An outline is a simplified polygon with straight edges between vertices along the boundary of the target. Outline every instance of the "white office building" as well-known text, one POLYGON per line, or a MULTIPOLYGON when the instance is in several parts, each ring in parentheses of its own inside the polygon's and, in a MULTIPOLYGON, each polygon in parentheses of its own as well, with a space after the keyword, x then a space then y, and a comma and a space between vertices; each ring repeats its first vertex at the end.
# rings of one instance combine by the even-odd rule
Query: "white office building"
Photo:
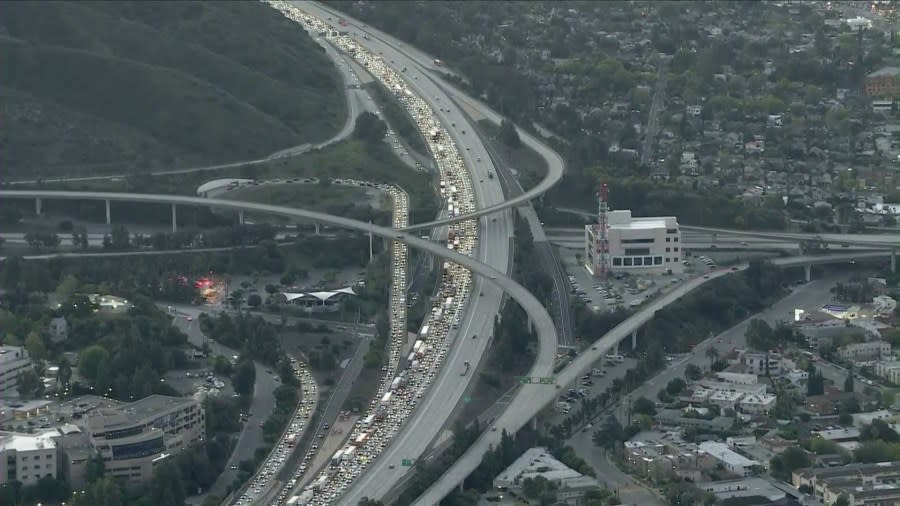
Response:
MULTIPOLYGON (((624 272, 635 274, 681 273, 683 269, 683 255, 680 231, 676 217, 632 217, 630 209, 607 212, 608 226, 607 230, 608 248, 607 267, 613 272, 624 272)), ((585 265, 594 275, 600 271, 599 236, 599 225, 594 224, 585 226, 585 265)))
POLYGON ((25 348, 20 346, 11 346, 5 345, 0 347, 0 391, 5 396, 10 395, 15 392, 19 377, 23 373, 32 369, 32 363, 25 348))
POLYGON ((14 433, 0 433, 0 484, 18 481, 27 486, 34 485, 44 476, 57 477, 57 451, 56 442, 50 437, 43 435, 34 435, 14 433))
POLYGON ((719 461, 724 469, 738 476, 749 476, 753 467, 761 465, 757 461, 749 459, 733 451, 724 443, 712 441, 704 441, 699 446, 700 449, 714 458, 719 461))

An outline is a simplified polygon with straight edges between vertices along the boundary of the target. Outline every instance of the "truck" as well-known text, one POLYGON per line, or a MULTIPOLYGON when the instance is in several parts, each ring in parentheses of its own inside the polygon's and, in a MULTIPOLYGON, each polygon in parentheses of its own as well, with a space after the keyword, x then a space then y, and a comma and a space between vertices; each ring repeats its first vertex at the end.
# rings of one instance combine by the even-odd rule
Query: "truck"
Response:
POLYGON ((427 324, 423 326, 420 332, 420 337, 424 339, 425 338, 428 336, 429 326, 427 324))
POLYGON ((624 361, 624 357, 621 355, 611 354, 607 354, 606 357, 607 362, 612 363, 616 363, 616 364, 625 362, 624 361))
POLYGON ((357 447, 355 446, 350 446, 345 448, 342 458, 343 461, 352 461, 356 457, 357 447))
POLYGON ((603 376, 605 373, 603 369, 599 368, 593 368, 591 372, 591 375, 594 376, 603 376))
POLYGON ((386 405, 390 403, 392 396, 392 392, 386 392, 381 399, 380 403, 383 405, 386 405))
POLYGON ((358 435, 354 441, 353 444, 354 446, 359 447, 364 445, 368 439, 369 435, 368 433, 363 433, 359 435, 358 435))
POLYGON ((437 66, 443 66, 443 62, 439 59, 434 59, 434 64, 437 66))
POLYGON ((341 450, 336 451, 333 455, 330 462, 330 467, 335 467, 339 465, 343 458, 344 453, 344 449, 339 449, 341 450))
POLYGON ((400 388, 401 384, 401 379, 398 375, 398 377, 394 378, 390 386, 390 390, 393 392, 400 388))
POLYGON ((414 360, 411 362, 410 369, 414 371, 418 370, 419 366, 419 362, 418 360, 414 360))
POLYGON ((365 428, 369 428, 374 424, 375 420, 375 416, 373 415, 369 415, 363 420, 362 424, 365 428))
POLYGON ((292 448, 295 446, 296 442, 296 433, 290 433, 286 435, 285 441, 286 445, 288 448, 292 448))

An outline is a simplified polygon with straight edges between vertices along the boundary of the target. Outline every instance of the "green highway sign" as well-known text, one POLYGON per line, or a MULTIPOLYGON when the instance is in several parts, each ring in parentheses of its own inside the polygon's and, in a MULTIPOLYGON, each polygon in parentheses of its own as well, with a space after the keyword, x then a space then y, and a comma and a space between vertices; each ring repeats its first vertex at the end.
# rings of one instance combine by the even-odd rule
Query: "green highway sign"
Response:
POLYGON ((470 403, 472 399, 470 396, 465 396, 463 399, 464 403, 470 403))
POLYGON ((534 377, 522 376, 517 378, 520 384, 531 384, 552 385, 556 383, 556 377, 534 377))
POLYGON ((410 467, 413 465, 414 461, 414 459, 402 459, 401 464, 402 466, 406 467, 410 467))

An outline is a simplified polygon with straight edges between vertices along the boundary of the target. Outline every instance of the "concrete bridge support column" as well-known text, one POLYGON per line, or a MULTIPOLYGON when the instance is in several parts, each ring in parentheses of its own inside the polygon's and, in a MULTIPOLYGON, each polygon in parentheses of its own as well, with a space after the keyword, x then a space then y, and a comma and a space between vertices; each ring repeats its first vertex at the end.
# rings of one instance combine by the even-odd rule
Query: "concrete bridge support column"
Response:
POLYGON ((892 247, 891 252, 891 271, 892 273, 896 273, 897 255, 897 249, 892 247))
POLYGON ((372 262, 374 257, 373 246, 373 236, 372 232, 368 232, 369 240, 369 249, 370 263, 372 262))
POLYGON ((616 342, 614 346, 613 345, 612 354, 614 355, 618 355, 619 353, 619 342, 616 342))
POLYGON ((243 210, 239 210, 238 214, 239 222, 240 225, 244 225, 245 223, 244 211, 243 210))
POLYGON ((109 199, 105 200, 106 222, 107 225, 111 225, 111 204, 109 199))
POLYGON ((637 343, 637 329, 634 329, 631 335, 631 340, 632 350, 636 349, 637 343))
POLYGON ((171 208, 172 222, 172 231, 173 233, 177 232, 177 208, 176 204, 172 204, 171 208))
POLYGON ((318 223, 314 223, 315 235, 319 235, 320 233, 320 224, 318 223))
POLYGON ((805 275, 805 280, 808 282, 812 281, 811 280, 811 271, 812 265, 807 265, 804 267, 805 275))
POLYGON ((41 216, 42 212, 42 202, 41 198, 36 198, 35 203, 35 210, 36 216, 41 216))

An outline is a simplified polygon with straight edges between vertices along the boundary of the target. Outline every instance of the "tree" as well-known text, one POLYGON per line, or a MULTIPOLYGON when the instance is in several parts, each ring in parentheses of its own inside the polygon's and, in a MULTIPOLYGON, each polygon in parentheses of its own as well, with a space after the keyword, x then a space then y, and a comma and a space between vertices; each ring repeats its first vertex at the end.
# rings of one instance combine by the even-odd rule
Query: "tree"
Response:
POLYGON ((109 353, 103 346, 97 345, 92 345, 80 352, 78 362, 78 370, 80 375, 88 380, 95 381, 98 376, 98 371, 101 364, 106 363, 109 359, 109 353))
POLYGON ((375 114, 367 111, 362 113, 356 118, 355 125, 354 136, 368 143, 375 144, 383 140, 387 132, 387 124, 375 114))
POLYGON ((703 373, 701 369, 697 365, 693 364, 688 364, 685 370, 684 376, 687 380, 692 381, 697 381, 703 377, 703 373))
POLYGON ((47 356, 47 352, 46 347, 42 338, 37 332, 31 331, 27 336, 25 342, 25 347, 32 360, 45 360, 47 356))
POLYGON ((110 245, 111 249, 120 250, 125 250, 131 247, 129 230, 123 225, 119 224, 114 226, 113 227, 111 233, 111 243, 110 245))
POLYGON ((656 414, 655 404, 650 400, 645 397, 640 397, 636 399, 632 405, 632 412, 636 414, 642 414, 652 416, 656 414))
POLYGON ((853 368, 852 364, 848 366, 847 375, 845 379, 843 389, 844 387, 844 392, 853 392, 855 387, 854 382, 854 375, 853 368))
POLYGON ((515 126, 512 122, 504 118, 501 122, 500 128, 498 133, 498 137, 501 142, 507 146, 514 148, 518 148, 521 144, 521 141, 515 126))
POLYGON ((609 415, 602 425, 594 434, 592 439, 595 445, 608 449, 613 449, 619 441, 624 440, 624 429, 614 415, 609 415))
POLYGON ((64 391, 68 389, 72 374, 71 366, 68 359, 64 356, 62 356, 58 363, 57 377, 56 378, 59 385, 64 391))
POLYGON ((754 318, 750 323, 745 333, 745 337, 749 346, 760 351, 767 351, 773 348, 778 344, 773 341, 774 334, 772 329, 766 321, 754 318))
POLYGON ((718 360, 719 356, 719 352, 714 346, 710 345, 705 352, 706 357, 710 360, 710 368, 712 369, 713 364, 718 360))
POLYGON ((40 379, 34 370, 29 369, 22 372, 18 375, 18 381, 17 390, 22 397, 30 397, 39 395, 43 389, 43 385, 40 379))
POLYGON ((85 478, 88 484, 92 484, 102 479, 105 475, 105 464, 101 452, 97 452, 89 458, 86 464, 85 471, 85 478))
POLYGON ((809 457, 805 450, 797 446, 793 446, 788 448, 779 455, 772 458, 770 462, 770 469, 773 475, 778 478, 786 481, 790 479, 792 472, 798 469, 809 467, 810 463, 809 457))
POLYGON ((686 385, 685 381, 680 378, 674 378, 670 380, 666 386, 666 392, 672 395, 677 395, 681 393, 684 389, 686 385))
POLYGON ((234 374, 232 380, 235 392, 241 395, 248 395, 252 393, 254 387, 256 370, 253 361, 242 356, 235 367, 234 374))
POLYGON ((838 496, 833 504, 833 506, 849 506, 849 500, 848 496, 844 493, 843 493, 838 496))
POLYGON ((252 293, 247 298, 247 304, 254 308, 258 308, 262 304, 262 300, 260 294, 252 293))
POLYGON ((68 301, 79 288, 79 284, 78 280, 75 276, 68 274, 61 280, 56 289, 55 294, 60 303, 68 301))

